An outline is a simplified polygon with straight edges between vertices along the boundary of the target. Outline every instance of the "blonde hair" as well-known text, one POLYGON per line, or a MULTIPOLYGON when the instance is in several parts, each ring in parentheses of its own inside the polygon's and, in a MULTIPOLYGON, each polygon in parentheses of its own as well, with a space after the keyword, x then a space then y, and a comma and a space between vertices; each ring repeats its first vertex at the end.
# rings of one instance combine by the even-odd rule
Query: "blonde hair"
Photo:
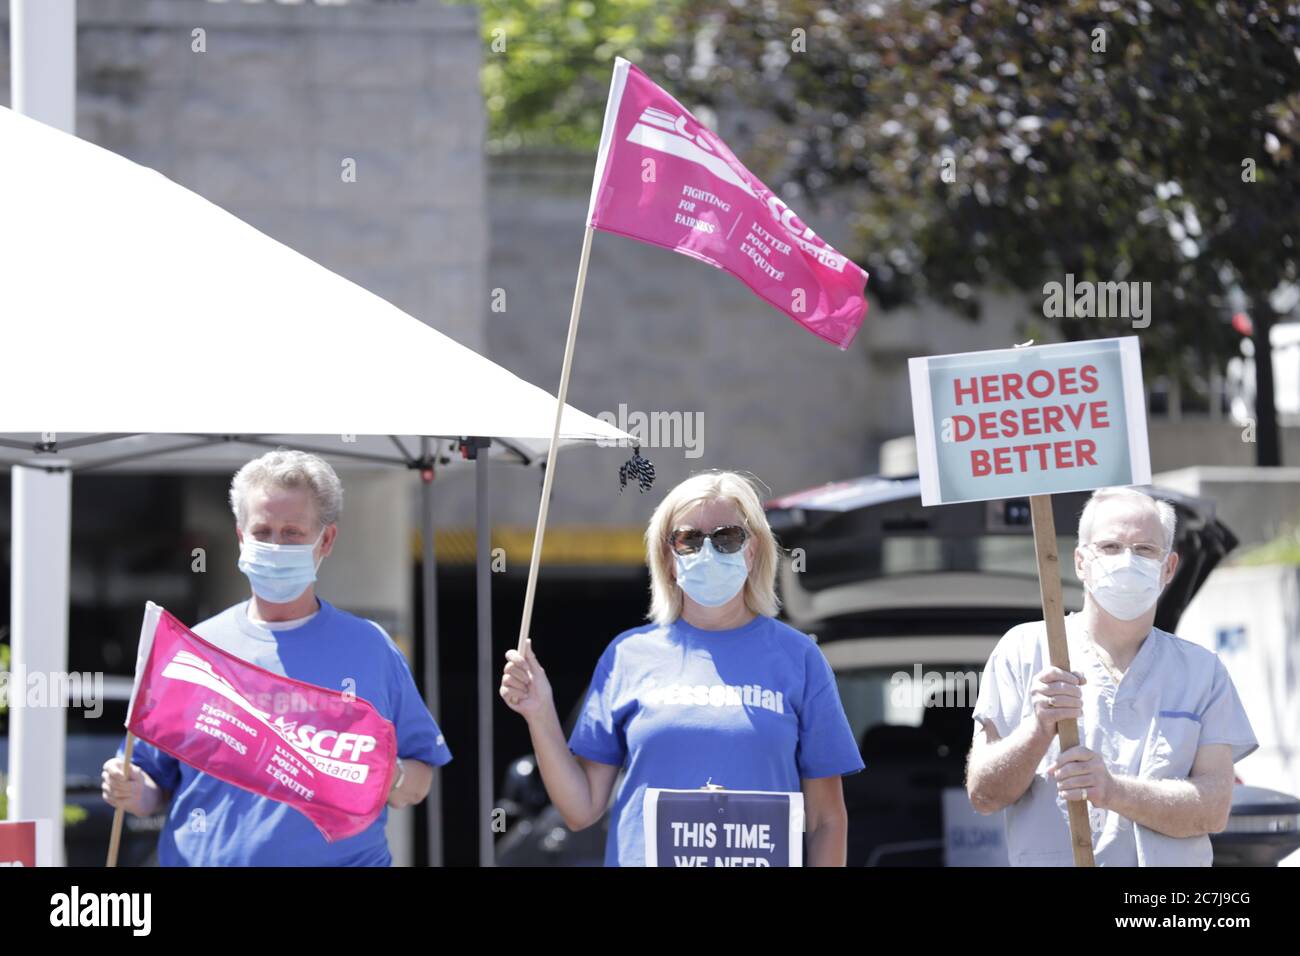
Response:
POLYGON ((743 590, 745 604, 752 613, 770 617, 775 615, 781 606, 774 590, 779 551, 754 484, 746 475, 728 471, 711 471, 693 475, 670 490, 651 516, 645 535, 647 565, 650 572, 651 603, 647 617, 660 625, 670 624, 680 616, 683 605, 682 593, 672 573, 675 558, 668 544, 668 538, 676 523, 684 514, 701 503, 720 499, 732 502, 741 513, 744 524, 754 542, 750 568, 743 590))

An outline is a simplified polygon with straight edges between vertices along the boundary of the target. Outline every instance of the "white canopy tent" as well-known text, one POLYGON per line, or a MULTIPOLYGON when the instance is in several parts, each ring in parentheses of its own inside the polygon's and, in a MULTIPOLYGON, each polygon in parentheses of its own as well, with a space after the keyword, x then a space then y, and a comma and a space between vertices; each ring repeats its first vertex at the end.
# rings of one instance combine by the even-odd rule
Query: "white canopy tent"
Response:
MULTIPOLYGON (((13 466, 12 665, 15 673, 61 673, 67 669, 67 617, 71 473, 85 468, 119 466, 157 455, 160 466, 227 467, 250 458, 248 446, 292 444, 346 459, 410 467, 424 474, 425 660, 435 662, 431 486, 432 438, 465 439, 471 452, 489 439, 490 454, 525 463, 544 462, 556 414, 556 398, 349 281, 324 268, 158 173, 34 120, 0 108, 0 462, 13 466)), ((10 721, 11 818, 62 818, 63 766, 63 713, 15 707, 10 721)), ((477 456, 479 569, 480 719, 490 719, 491 687, 487 591, 486 455, 477 456)), ((559 435, 563 443, 632 439, 604 422, 565 406, 559 435)), ((480 728, 480 806, 491 807, 490 726, 480 728)), ((437 713, 436 671, 426 666, 428 704, 437 713)), ((440 817, 436 784, 430 799, 431 835, 440 817)), ((484 821, 481 853, 491 853, 491 832, 484 821)), ((435 835, 430 841, 431 862, 441 859, 435 835)))
MULTIPOLYGON (((370 434, 503 436, 547 441, 552 433, 554 397, 261 232, 157 172, 18 114, 0 108, 0 258, 5 270, 0 311, 5 320, 0 432, 370 434)), ((561 431, 569 441, 628 437, 604 422, 567 408, 561 431)))

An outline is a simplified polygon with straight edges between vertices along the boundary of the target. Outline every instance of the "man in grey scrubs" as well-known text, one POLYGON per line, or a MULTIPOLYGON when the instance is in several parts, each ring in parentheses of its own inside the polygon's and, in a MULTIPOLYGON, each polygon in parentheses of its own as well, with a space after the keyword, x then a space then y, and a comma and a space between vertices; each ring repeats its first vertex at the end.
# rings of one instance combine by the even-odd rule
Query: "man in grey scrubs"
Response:
POLYGON ((1084 609, 1065 618, 1072 674, 1049 665, 1044 622, 1021 624, 1002 637, 985 666, 974 714, 976 728, 967 771, 967 790, 975 809, 986 815, 1004 808, 1011 865, 1072 865, 1066 800, 1087 800, 1096 862, 1104 866, 1209 866, 1213 857, 1208 834, 1227 827, 1234 781, 1233 764, 1256 749, 1257 741, 1227 671, 1214 653, 1153 626, 1157 598, 1176 570, 1174 510, 1136 489, 1112 488, 1095 491, 1082 513, 1074 555, 1076 572, 1086 589, 1084 609), (1080 721, 1080 745, 1061 754, 1055 723, 1070 717, 1080 721))

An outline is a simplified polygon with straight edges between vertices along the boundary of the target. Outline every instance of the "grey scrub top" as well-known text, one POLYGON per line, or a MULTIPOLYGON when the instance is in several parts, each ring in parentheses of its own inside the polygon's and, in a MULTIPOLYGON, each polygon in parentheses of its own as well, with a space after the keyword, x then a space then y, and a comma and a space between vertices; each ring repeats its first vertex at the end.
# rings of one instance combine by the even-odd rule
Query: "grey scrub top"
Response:
MULTIPOLYGON (((1234 763, 1252 752, 1259 746, 1226 668, 1213 652, 1154 627, 1117 685, 1098 658, 1076 614, 1065 617, 1071 669, 1084 675, 1080 743, 1102 756, 1112 774, 1149 779, 1187 779, 1199 746, 1219 743, 1231 745, 1234 763)), ((1045 624, 1040 620, 1013 627, 998 643, 984 668, 974 713, 977 729, 982 718, 993 723, 1000 737, 1006 738, 1023 719, 1034 719, 1030 690, 1035 675, 1049 665, 1045 624)), ((1060 744, 1055 736, 1027 792, 1005 810, 1008 850, 1012 866, 1072 866, 1067 804, 1046 772, 1059 758, 1060 744)), ((1172 838, 1088 803, 1096 864, 1103 866, 1209 866, 1213 853, 1208 835, 1172 838)))

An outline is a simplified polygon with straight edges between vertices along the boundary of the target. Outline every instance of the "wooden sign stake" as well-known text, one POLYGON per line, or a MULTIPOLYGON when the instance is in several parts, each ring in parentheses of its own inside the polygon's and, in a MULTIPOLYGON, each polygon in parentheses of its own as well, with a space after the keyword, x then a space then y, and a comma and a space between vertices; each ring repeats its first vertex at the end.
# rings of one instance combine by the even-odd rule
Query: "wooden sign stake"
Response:
MULTIPOLYGON (((1064 621, 1060 563, 1050 494, 1029 496, 1042 605, 1047 634, 1050 664, 1067 672, 1071 668, 1064 621)), ((1087 800, 1068 801, 1069 825, 1075 867, 1095 867, 1087 800)), ((1079 744, 1079 733, 1076 719, 1057 721, 1056 728, 1062 753, 1079 744)))
MULTIPOLYGON (((123 808, 119 807, 115 809, 106 864, 107 868, 115 868, 117 864, 124 814, 123 808)), ((124 769, 128 782, 131 778, 131 764, 135 739, 134 735, 128 731, 126 738, 124 754, 124 769)))

